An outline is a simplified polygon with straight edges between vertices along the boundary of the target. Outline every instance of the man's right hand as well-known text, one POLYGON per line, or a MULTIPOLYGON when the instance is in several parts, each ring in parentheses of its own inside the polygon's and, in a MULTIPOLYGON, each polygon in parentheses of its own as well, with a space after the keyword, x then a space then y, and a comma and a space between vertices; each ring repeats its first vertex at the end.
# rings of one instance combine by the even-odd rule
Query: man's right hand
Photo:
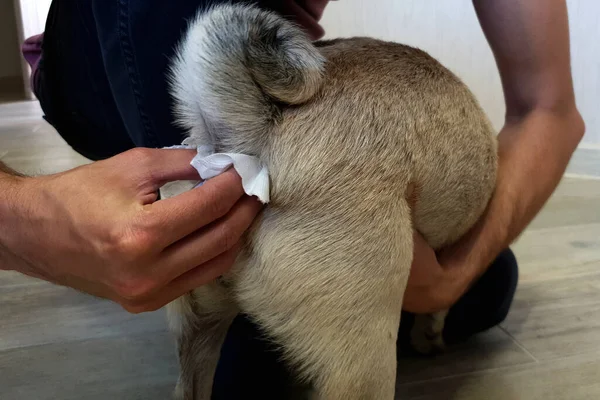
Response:
POLYGON ((157 190, 166 183, 178 180, 198 180, 198 174, 189 164, 196 152, 189 150, 171 149, 159 150, 138 148, 108 159, 87 165, 59 174, 33 178, 15 177, 0 180, 0 253, 0 269, 13 270, 115 301, 132 313, 155 310, 193 289, 215 279, 230 268, 237 254, 237 243, 261 209, 260 202, 244 194, 240 178, 233 169, 210 180, 201 186, 168 199, 157 201, 157 190))

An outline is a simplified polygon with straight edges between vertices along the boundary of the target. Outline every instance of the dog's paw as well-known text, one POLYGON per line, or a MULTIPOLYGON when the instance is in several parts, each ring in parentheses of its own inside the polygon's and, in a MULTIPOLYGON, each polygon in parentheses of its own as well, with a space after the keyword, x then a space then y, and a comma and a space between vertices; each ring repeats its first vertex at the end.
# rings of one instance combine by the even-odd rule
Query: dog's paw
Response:
POLYGON ((431 355, 438 354, 444 351, 446 346, 443 336, 443 333, 447 312, 439 312, 439 313, 423 315, 416 315, 415 318, 414 324, 411 330, 411 346, 415 352, 425 355, 431 355))

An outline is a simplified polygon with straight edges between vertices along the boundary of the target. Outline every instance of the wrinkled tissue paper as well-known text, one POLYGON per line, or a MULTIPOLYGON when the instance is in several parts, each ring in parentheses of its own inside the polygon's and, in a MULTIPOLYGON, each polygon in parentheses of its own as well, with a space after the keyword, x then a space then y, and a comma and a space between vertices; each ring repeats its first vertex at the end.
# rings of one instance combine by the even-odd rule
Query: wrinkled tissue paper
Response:
MULTIPOLYGON (((214 153, 214 149, 210 146, 202 145, 196 147, 197 155, 192 159, 191 164, 198 172, 202 180, 191 188, 201 186, 207 180, 216 177, 232 166, 241 178, 243 188, 246 194, 250 196, 255 196, 264 204, 268 203, 270 199, 269 172, 265 164, 260 161, 257 157, 236 153, 214 153)), ((177 185, 178 189, 165 190, 161 189, 161 197, 165 198, 171 197, 190 188, 185 188, 181 185, 177 185)), ((167 147, 165 149, 193 149, 194 146, 183 144, 175 146, 167 147)))

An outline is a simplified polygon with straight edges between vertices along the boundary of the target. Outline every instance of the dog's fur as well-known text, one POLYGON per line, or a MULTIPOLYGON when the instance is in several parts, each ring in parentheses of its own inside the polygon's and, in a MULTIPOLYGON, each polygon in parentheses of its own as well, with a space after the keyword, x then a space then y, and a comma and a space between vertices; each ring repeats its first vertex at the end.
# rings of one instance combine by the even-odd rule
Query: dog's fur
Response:
MULTIPOLYGON (((243 249, 232 271, 217 282, 201 287, 169 305, 169 313, 178 338, 181 372, 175 395, 180 399, 209 400, 221 345, 232 321, 239 312, 248 314, 283 351, 286 360, 300 378, 312 385, 314 398, 332 400, 371 399, 394 399, 396 364, 396 343, 403 297, 413 254, 413 228, 417 229, 435 250, 457 241, 483 213, 495 185, 497 158, 495 132, 473 95, 458 78, 423 51, 408 46, 366 38, 343 39, 311 43, 301 30, 277 15, 249 6, 217 6, 194 20, 180 45, 172 70, 172 90, 180 123, 190 131, 188 143, 213 145, 218 152, 239 152, 259 157, 270 169, 271 201, 243 239, 243 249)), ((440 346, 443 316, 426 318, 415 326, 428 333, 428 341, 440 346)))

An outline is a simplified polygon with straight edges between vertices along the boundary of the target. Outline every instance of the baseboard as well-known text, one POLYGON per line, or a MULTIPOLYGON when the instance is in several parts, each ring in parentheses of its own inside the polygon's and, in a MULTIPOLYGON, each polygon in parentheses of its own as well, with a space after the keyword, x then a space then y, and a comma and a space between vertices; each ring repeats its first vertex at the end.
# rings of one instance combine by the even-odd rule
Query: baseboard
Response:
POLYGON ((24 87, 22 77, 18 76, 10 76, 6 77, 0 77, 0 99, 9 100, 24 100, 28 99, 24 91, 24 87))
POLYGON ((565 176, 592 179, 600 179, 600 146, 582 144, 574 153, 566 172, 565 176))

